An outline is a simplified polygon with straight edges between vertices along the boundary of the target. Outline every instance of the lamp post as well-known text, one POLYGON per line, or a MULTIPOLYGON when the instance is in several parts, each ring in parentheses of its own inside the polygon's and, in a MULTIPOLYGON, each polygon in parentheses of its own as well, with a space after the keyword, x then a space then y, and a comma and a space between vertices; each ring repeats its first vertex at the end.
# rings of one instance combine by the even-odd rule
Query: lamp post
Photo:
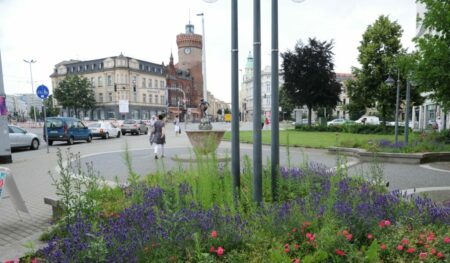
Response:
MULTIPOLYGON (((261 49, 260 0, 253 0, 253 13, 254 17, 253 32, 254 60, 253 69, 253 145, 253 195, 254 201, 258 203, 262 203, 262 166, 261 125, 260 121, 261 115, 261 49)), ((232 162, 233 176, 239 177, 239 134, 238 109, 238 91, 237 36, 237 0, 232 0, 232 117, 232 158, 232 162)), ((272 99, 272 107, 276 107, 272 112, 278 112, 278 8, 278 0, 272 0, 272 99)), ((272 192, 276 193, 277 178, 279 163, 279 130, 278 115, 272 121, 272 192)), ((216 0, 203 0, 210 3, 218 1, 216 0)), ((305 0, 291 0, 295 2, 299 3, 305 0)), ((278 114, 272 114, 273 117, 278 114)))
POLYGON ((28 61, 24 59, 23 61, 29 64, 30 70, 30 77, 31 81, 32 95, 31 102, 33 106, 34 118, 35 123, 37 122, 36 113, 36 107, 34 101, 34 95, 35 97, 34 90, 33 82, 32 71, 32 63, 35 63, 36 61, 32 59, 28 61))
POLYGON ((409 115, 410 101, 410 97, 411 81, 409 80, 407 80, 406 99, 406 104, 405 119, 404 138, 404 142, 406 146, 408 144, 409 126, 409 115))
POLYGON ((206 60, 205 41, 205 36, 204 17, 204 13, 200 13, 196 15, 202 17, 202 66, 203 84, 203 97, 206 101, 208 100, 207 95, 207 88, 206 69, 206 60))
MULTIPOLYGON (((398 118, 399 110, 400 84, 400 74, 398 69, 397 71, 398 75, 397 82, 396 101, 395 120, 395 143, 397 146, 398 142, 398 118)), ((385 82, 389 87, 392 87, 394 85, 395 81, 395 80, 392 79, 390 75, 389 75, 385 82)))
MULTIPOLYGON (((232 107, 231 111, 232 117, 231 124, 232 122, 232 141, 231 145, 232 151, 232 165, 231 170, 233 178, 233 189, 235 204, 236 204, 240 186, 240 163, 239 140, 239 91, 238 76, 239 78, 238 55, 238 9, 237 0, 231 0, 231 62, 231 91, 232 107)), ((202 0, 209 3, 215 2, 218 0, 202 0)))

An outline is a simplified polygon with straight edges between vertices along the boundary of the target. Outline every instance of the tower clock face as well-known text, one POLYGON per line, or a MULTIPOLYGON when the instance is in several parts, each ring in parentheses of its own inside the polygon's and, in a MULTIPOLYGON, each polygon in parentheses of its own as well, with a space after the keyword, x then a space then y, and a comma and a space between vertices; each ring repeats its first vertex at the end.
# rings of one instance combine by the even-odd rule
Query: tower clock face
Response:
POLYGON ((185 48, 184 51, 185 54, 190 54, 191 52, 191 48, 185 48))

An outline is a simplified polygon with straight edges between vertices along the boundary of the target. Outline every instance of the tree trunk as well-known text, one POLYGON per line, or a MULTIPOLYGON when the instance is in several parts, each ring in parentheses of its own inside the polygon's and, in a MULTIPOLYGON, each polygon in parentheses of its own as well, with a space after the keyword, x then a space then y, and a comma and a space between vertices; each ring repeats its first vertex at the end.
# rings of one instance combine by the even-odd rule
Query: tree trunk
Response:
POLYGON ((308 126, 311 126, 312 125, 311 121, 312 115, 312 108, 311 106, 307 106, 308 108, 308 126))

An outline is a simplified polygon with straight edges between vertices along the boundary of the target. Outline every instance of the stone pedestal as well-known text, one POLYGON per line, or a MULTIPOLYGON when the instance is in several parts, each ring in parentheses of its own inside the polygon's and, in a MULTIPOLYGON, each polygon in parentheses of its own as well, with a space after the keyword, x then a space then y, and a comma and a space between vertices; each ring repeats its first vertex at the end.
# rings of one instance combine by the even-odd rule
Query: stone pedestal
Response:
POLYGON ((199 129, 200 130, 206 130, 204 131, 212 130, 212 125, 209 119, 209 118, 205 117, 207 118, 203 118, 200 120, 199 129))
POLYGON ((225 132, 226 131, 198 130, 200 131, 185 131, 193 147, 196 154, 205 155, 215 152, 225 132))

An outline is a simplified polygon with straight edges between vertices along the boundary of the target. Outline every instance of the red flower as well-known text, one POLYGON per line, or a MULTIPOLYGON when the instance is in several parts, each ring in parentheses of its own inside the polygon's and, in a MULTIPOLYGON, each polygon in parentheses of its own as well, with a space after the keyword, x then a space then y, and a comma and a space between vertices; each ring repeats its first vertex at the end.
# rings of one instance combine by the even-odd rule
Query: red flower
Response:
POLYGON ((373 235, 372 234, 368 234, 367 237, 369 240, 373 238, 373 235))
POLYGON ((432 255, 434 255, 436 252, 437 251, 433 248, 431 248, 430 253, 432 255))
POLYGON ((411 254, 415 252, 415 249, 411 247, 409 249, 408 247, 407 253, 411 254))
POLYGON ((217 254, 219 257, 222 256, 225 250, 221 247, 218 247, 217 252, 217 254))
POLYGON ((347 240, 350 241, 352 240, 352 234, 347 234, 349 235, 346 235, 347 240))
POLYGON ((385 227, 385 220, 381 220, 379 223, 379 225, 381 228, 385 227))
POLYGON ((348 235, 349 234, 348 230, 343 230, 342 233, 344 235, 348 235))
POLYGON ((403 250, 403 246, 402 245, 398 245, 397 248, 397 250, 402 251, 403 250))
POLYGON ((210 253, 214 253, 215 251, 215 250, 214 246, 211 246, 210 249, 210 253))
POLYGON ((392 223, 388 220, 385 220, 385 224, 386 226, 390 226, 391 224, 392 223))
POLYGON ((382 243, 380 246, 381 250, 386 250, 386 245, 382 243))
POLYGON ((299 245, 297 244, 294 245, 295 250, 298 250, 299 249, 299 245))
POLYGON ((292 263, 300 263, 300 259, 296 258, 297 259, 292 259, 292 263))
POLYGON ((292 231, 293 232, 297 232, 297 228, 293 228, 292 231))
POLYGON ((290 248, 289 247, 285 247, 284 251, 285 253, 289 253, 290 252, 290 248))
POLYGON ((443 255, 442 252, 438 252, 437 255, 438 258, 441 259, 445 257, 443 255))
POLYGON ((217 233, 214 229, 211 233, 211 237, 214 238, 218 237, 217 236, 217 233))
POLYGON ((345 251, 344 251, 337 249, 336 248, 335 253, 340 256, 345 256, 345 251))
POLYGON ((401 242, 402 244, 407 245, 409 244, 409 241, 407 239, 403 239, 401 242))
POLYGON ((444 243, 448 244, 449 242, 450 244, 450 239, 447 235, 444 239, 444 243))
POLYGON ((420 258, 423 259, 427 257, 427 253, 423 252, 422 251, 419 255, 420 258))

